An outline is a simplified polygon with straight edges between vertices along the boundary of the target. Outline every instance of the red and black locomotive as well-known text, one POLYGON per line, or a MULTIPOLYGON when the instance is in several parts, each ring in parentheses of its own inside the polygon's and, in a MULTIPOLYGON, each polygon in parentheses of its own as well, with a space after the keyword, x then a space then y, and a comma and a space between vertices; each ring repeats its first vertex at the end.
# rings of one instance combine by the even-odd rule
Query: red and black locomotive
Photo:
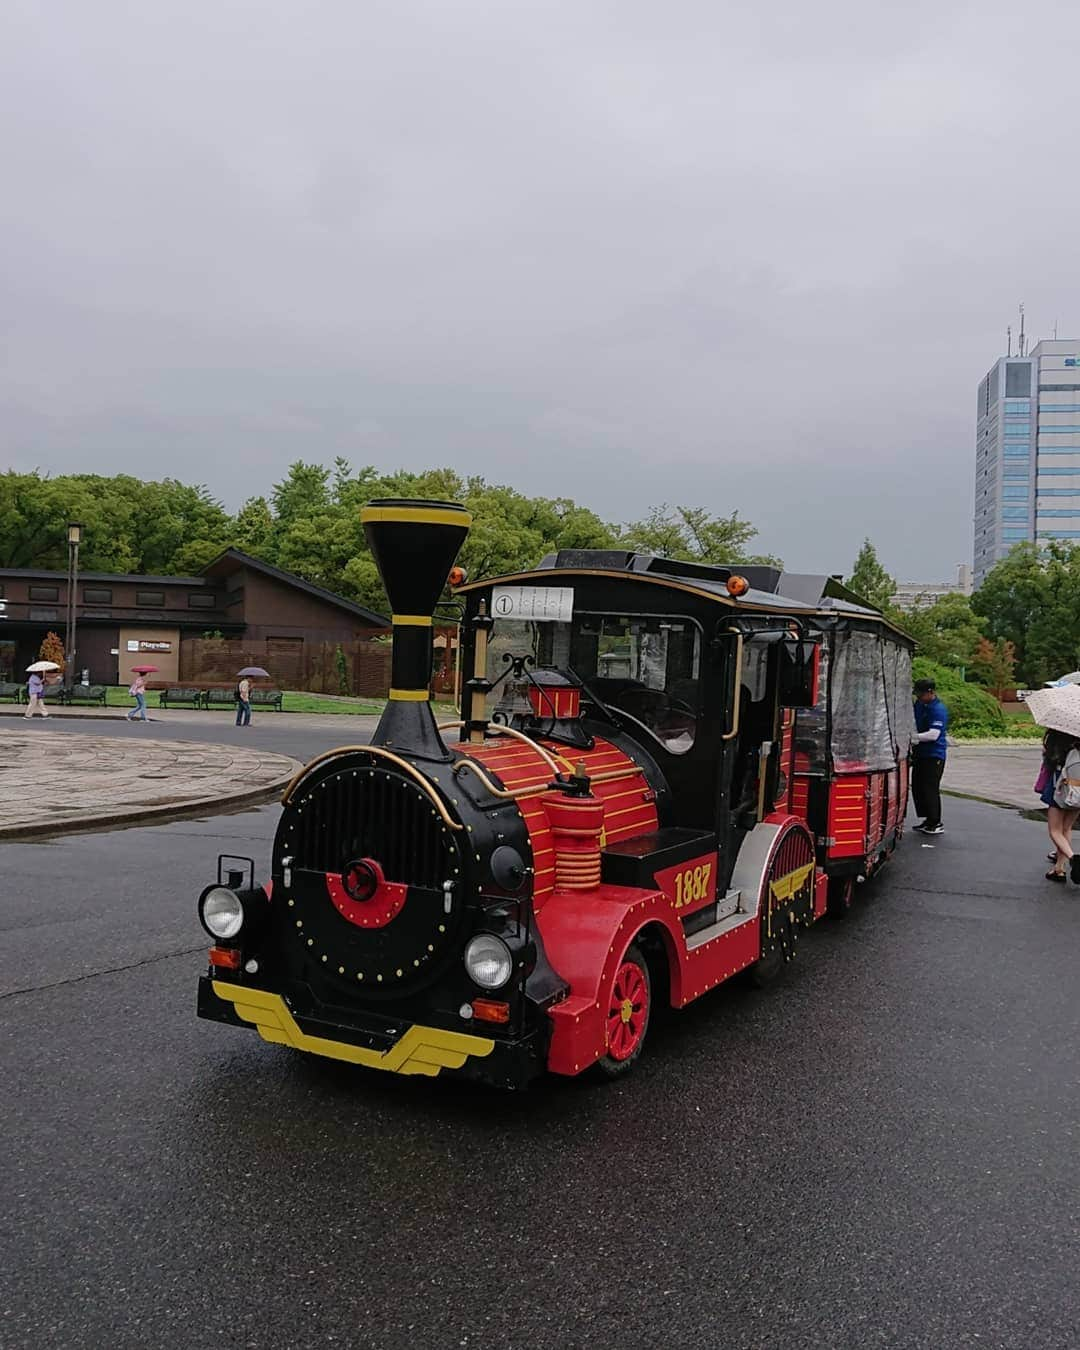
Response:
POLYGON ((679 1008, 742 970, 767 980, 794 954, 800 931, 831 908, 840 911, 899 841, 906 804, 911 717, 909 640, 832 581, 760 567, 728 569, 616 551, 562 551, 523 574, 460 585, 464 680, 461 717, 438 726, 429 701, 433 616, 472 518, 461 506, 444 502, 380 500, 363 508, 364 527, 394 611, 393 675, 389 701, 370 745, 341 747, 308 763, 286 790, 268 882, 224 869, 199 899, 200 918, 215 942, 199 992, 200 1016, 257 1029, 269 1041, 375 1068, 432 1075, 448 1070, 513 1088, 544 1072, 622 1074, 640 1054, 656 999, 679 1008))

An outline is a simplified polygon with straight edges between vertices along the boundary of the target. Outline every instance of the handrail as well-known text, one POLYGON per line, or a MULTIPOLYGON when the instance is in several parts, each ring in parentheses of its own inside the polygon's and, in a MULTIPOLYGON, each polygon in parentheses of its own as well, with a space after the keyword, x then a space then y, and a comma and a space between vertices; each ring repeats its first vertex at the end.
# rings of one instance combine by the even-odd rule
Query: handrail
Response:
POLYGON ((730 627, 723 631, 734 634, 736 638, 736 658, 735 679, 733 685, 733 709, 730 729, 720 737, 722 741, 731 740, 738 736, 740 727, 741 703, 741 680, 743 660, 744 637, 742 632, 739 628, 730 627))
MULTIPOLYGON (((492 735, 503 735, 511 737, 523 742, 536 750, 554 774, 561 772, 562 767, 554 757, 539 743, 524 733, 500 723, 488 723, 487 734, 492 735)), ((459 728, 465 724, 462 720, 437 724, 437 729, 441 731, 459 728)))

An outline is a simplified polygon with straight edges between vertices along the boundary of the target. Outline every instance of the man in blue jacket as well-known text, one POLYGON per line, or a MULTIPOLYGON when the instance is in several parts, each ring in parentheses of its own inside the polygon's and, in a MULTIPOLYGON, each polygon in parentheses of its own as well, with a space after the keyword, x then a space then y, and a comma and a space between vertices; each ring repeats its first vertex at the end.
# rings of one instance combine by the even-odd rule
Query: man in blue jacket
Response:
POLYGON ((916 813, 925 818, 914 828, 928 835, 939 835, 944 833, 941 817, 941 801, 940 784, 946 763, 948 712, 945 706, 937 697, 934 681, 920 678, 914 685, 915 700, 914 707, 916 730, 913 741, 912 792, 916 813))

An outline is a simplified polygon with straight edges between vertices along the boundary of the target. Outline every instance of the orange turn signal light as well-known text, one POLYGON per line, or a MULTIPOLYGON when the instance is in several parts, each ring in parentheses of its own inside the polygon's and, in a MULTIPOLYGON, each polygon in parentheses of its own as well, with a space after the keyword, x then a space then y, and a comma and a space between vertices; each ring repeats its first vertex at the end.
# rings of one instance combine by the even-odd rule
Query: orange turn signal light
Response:
POLYGON ((448 580, 448 584, 452 587, 457 587, 463 585, 467 579, 467 570, 460 566, 455 566, 450 569, 448 580))
POLYGON ((503 1024, 508 1023, 510 1019, 510 1009, 508 1003, 481 999, 474 999, 472 1005, 474 1019, 503 1024))
POLYGON ((239 949, 228 949, 214 946, 209 952, 209 964, 215 967, 237 970, 241 964, 241 953, 239 949))
POLYGON ((743 595, 749 590, 749 582, 745 577, 738 575, 731 575, 726 582, 726 589, 731 596, 736 597, 743 595))

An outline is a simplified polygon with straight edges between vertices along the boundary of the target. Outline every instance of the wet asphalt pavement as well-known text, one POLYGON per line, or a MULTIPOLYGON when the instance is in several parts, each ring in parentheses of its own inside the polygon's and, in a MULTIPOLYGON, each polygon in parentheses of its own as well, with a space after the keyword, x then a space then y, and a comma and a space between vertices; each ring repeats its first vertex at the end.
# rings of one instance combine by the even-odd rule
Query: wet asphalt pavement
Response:
POLYGON ((778 984, 760 992, 738 981, 655 1025, 637 1071, 616 1085, 552 1079, 515 1098, 447 1080, 401 1079, 302 1056, 193 1015, 205 944, 193 907, 220 850, 267 856, 277 809, 0 848, 0 1213, 0 1345, 15 1347, 620 1347, 963 1347, 1072 1350, 1079 1344, 1080 1187, 1075 1176, 1080 1132, 1080 889, 1043 882, 1045 829, 1006 810, 949 800, 946 837, 925 843, 914 834, 847 921, 817 924, 778 984))

